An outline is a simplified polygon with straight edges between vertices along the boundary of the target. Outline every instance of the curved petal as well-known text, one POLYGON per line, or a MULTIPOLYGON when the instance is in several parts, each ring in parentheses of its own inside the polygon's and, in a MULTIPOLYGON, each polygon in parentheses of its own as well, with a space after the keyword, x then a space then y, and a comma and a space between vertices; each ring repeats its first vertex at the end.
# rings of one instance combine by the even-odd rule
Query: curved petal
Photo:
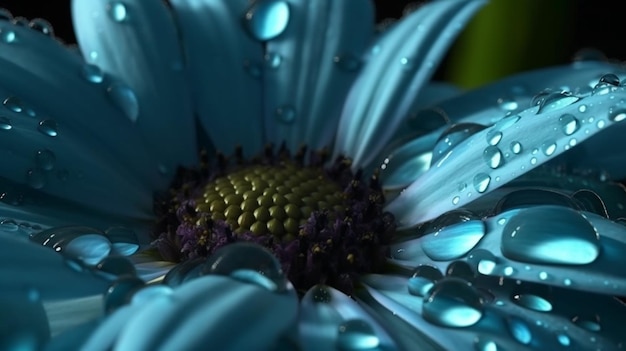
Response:
POLYGON ((310 148, 317 149, 330 146, 336 131, 334 127, 339 119, 341 105, 345 99, 348 90, 360 69, 362 55, 374 32, 374 10, 372 2, 368 0, 349 0, 343 1, 325 0, 321 1, 291 0, 289 4, 289 22, 284 32, 274 39, 268 41, 266 45, 266 57, 281 57, 280 65, 272 69, 266 69, 264 80, 265 129, 269 140, 277 144, 286 141, 288 147, 294 150, 305 144, 310 148))
POLYGON ((128 86, 110 86, 109 91, 114 100, 121 106, 127 117, 135 123, 140 136, 156 154, 162 166, 172 174, 178 165, 194 165, 197 161, 197 150, 195 140, 195 127, 180 44, 172 18, 163 1, 152 1, 128 0, 121 2, 82 1, 72 1, 72 18, 80 48, 87 61, 98 66, 125 82, 128 86))
POLYGON ((189 69, 194 75, 189 77, 196 111, 205 130, 218 150, 225 153, 231 153, 237 145, 242 145, 245 155, 253 155, 260 151, 264 143, 262 128, 262 97, 260 77, 263 63, 262 44, 248 36, 242 25, 248 0, 223 1, 219 0, 171 0, 171 5, 178 21, 189 69))
MULTIPOLYGON (((102 211, 146 218, 151 215, 151 196, 155 184, 163 184, 164 178, 157 172, 157 163, 138 138, 130 124, 109 101, 104 90, 100 84, 89 82, 83 74, 84 64, 77 57, 54 40, 34 30, 21 26, 12 25, 3 21, 0 26, 3 31, 13 33, 15 41, 5 44, 0 52, 0 91, 3 95, 5 111, 1 139, 3 158, 1 174, 15 182, 28 184, 37 189, 102 211)), ((108 77, 101 77, 102 81, 107 81, 108 77)))
POLYGON ((476 133, 452 149, 427 172, 415 181, 387 206, 387 210, 394 214, 402 227, 409 227, 436 217, 443 213, 459 207, 500 186, 560 154, 604 129, 617 124, 626 116, 623 112, 626 105, 626 87, 615 87, 604 94, 589 94, 583 97, 565 94, 552 95, 540 104, 520 113, 504 125, 496 125, 476 133))
POLYGON ((478 0, 433 1, 421 7, 388 30, 373 47, 375 54, 369 61, 354 84, 348 95, 340 120, 335 154, 349 155, 353 160, 353 168, 358 168, 369 163, 384 146, 401 122, 411 110, 417 93, 434 72, 435 67, 459 30, 471 16, 485 2, 478 0))

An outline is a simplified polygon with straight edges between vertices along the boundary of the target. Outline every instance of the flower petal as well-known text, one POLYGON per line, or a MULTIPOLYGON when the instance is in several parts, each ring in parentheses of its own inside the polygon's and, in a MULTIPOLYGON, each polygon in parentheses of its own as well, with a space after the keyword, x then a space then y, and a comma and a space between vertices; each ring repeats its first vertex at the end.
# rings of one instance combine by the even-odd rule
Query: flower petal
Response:
POLYGON ((221 350, 237 350, 268 349, 295 320, 297 313, 297 297, 293 293, 278 294, 255 285, 235 281, 227 277, 210 275, 198 278, 184 284, 177 288, 172 295, 151 300, 127 322, 115 345, 118 350, 151 350, 158 346, 163 349, 196 350, 208 345, 221 350))
POLYGON ((223 1, 219 0, 174 0, 170 3, 176 15, 184 47, 189 69, 193 74, 190 78, 195 109, 205 130, 218 150, 228 154, 241 144, 245 154, 252 155, 261 150, 264 142, 261 123, 262 105, 261 83, 260 78, 263 62, 262 44, 249 36, 245 31, 242 23, 248 1, 244 0, 223 1))
POLYGON ((157 1, 124 0, 124 2, 72 1, 72 18, 80 48, 87 62, 94 64, 125 82, 128 86, 114 85, 109 87, 109 93, 130 119, 134 121, 141 137, 157 155, 163 167, 173 174, 179 164, 194 165, 197 161, 197 150, 195 142, 195 128, 181 48, 174 23, 165 3, 157 1))
POLYGON ((476 133, 452 149, 423 175, 414 182, 387 206, 387 210, 394 214, 402 227, 409 227, 436 217, 471 201, 519 176, 567 150, 604 129, 598 127, 598 122, 607 127, 618 124, 622 117, 619 113, 625 106, 626 88, 616 87, 605 94, 590 94, 578 96, 563 94, 552 95, 541 104, 521 112, 508 123, 491 127, 476 133), (496 139, 494 133, 499 134, 496 139))
POLYGON ((416 94, 432 75, 436 65, 463 25, 485 1, 459 0, 431 2, 421 7, 385 32, 373 47, 375 54, 367 63, 349 93, 341 116, 335 153, 352 156, 354 169, 369 163, 389 140, 400 123, 412 109, 416 94))
POLYGON ((339 119, 341 105, 362 64, 361 57, 374 32, 374 11, 372 2, 368 0, 322 1, 293 0, 288 2, 289 8, 289 22, 285 31, 274 39, 269 40, 266 45, 266 57, 281 58, 280 66, 265 70, 264 80, 265 128, 269 140, 277 144, 286 141, 288 147, 294 150, 305 144, 310 148, 317 149, 331 145, 336 131, 334 127, 339 119))
POLYGON ((134 216, 145 217, 151 215, 151 195, 155 184, 163 184, 164 179, 157 171, 157 163, 133 132, 129 122, 121 117, 117 109, 109 103, 103 88, 86 80, 83 75, 84 64, 74 55, 49 37, 26 27, 13 25, 4 21, 0 25, 2 31, 14 33, 14 41, 4 44, 0 54, 1 76, 0 92, 5 97, 2 135, 3 160, 1 174, 18 183, 25 183, 56 196, 77 202, 87 207, 134 216), (127 142, 120 144, 118 137, 127 142))

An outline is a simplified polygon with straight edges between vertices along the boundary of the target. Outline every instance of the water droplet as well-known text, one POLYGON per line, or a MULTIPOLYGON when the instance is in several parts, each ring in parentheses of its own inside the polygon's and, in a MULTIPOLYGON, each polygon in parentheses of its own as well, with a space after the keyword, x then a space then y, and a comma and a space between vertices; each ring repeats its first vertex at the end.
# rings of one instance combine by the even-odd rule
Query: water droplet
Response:
POLYGON ((51 151, 46 149, 36 151, 35 159, 36 165, 41 169, 47 171, 54 169, 56 158, 55 154, 51 151))
POLYGON ((424 236, 421 241, 422 250, 432 259, 441 261, 455 259, 463 256, 473 248, 485 234, 485 226, 483 221, 479 220, 471 220, 444 227, 433 234, 424 236))
POLYGON ((533 310, 541 312, 548 312, 552 310, 552 304, 547 300, 539 296, 531 294, 517 294, 513 296, 513 301, 517 304, 523 307, 533 310))
POLYGON ((357 319, 353 319, 344 322, 339 326, 337 338, 336 342, 339 349, 347 351, 366 350, 376 349, 380 343, 380 341, 371 325, 363 320, 357 319))
POLYGON ((33 188, 36 189, 40 189, 44 187, 46 183, 46 177, 44 173, 40 170, 38 169, 29 169, 26 173, 26 180, 29 185, 33 188))
POLYGON ((0 8, 0 21, 11 21, 13 18, 12 14, 8 10, 4 8, 0 8))
POLYGON ((0 130, 10 130, 12 129, 12 125, 10 119, 6 117, 0 117, 0 130))
POLYGON ((609 119, 614 122, 619 122, 625 119, 626 119, 626 109, 620 108, 611 108, 609 111, 609 119))
POLYGON ((599 83, 604 83, 615 86, 619 86, 620 84, 620 80, 618 76, 614 74, 610 73, 609 74, 605 74, 599 79, 599 83))
POLYGON ((264 55, 264 60, 267 67, 272 69, 276 69, 281 65, 282 61, 282 56, 276 53, 270 52, 269 52, 264 55))
POLYGON ((291 106, 287 105, 283 105, 283 106, 278 107, 275 112, 275 113, 277 120, 285 124, 291 124, 295 120, 296 114, 295 109, 291 106))
POLYGON ((29 24, 29 27, 36 31, 48 36, 53 36, 53 28, 51 24, 47 21, 43 19, 39 18, 34 18, 36 19, 31 20, 29 24))
POLYGON ((559 123, 561 127, 561 129, 565 135, 571 135, 575 133, 579 128, 580 126, 579 122, 574 115, 570 114, 564 114, 559 117, 559 123))
POLYGON ((428 265, 419 265, 414 271, 412 275, 408 280, 407 285, 409 293, 416 296, 425 296, 432 287, 433 287, 434 283, 443 278, 443 274, 435 267, 428 265))
POLYGON ((163 280, 163 284, 173 287, 179 286, 185 282, 193 279, 201 275, 206 260, 202 257, 195 257, 197 258, 190 259, 178 264, 168 272, 165 276, 163 280))
POLYGON ((544 142, 541 147, 542 151, 546 156, 550 156, 555 152, 557 147, 556 143, 552 142, 544 142))
POLYGON ((489 251, 484 249, 478 249, 473 251, 469 256, 467 262, 473 264, 476 268, 477 272, 484 275, 492 275, 496 268, 498 259, 489 251))
POLYGON ((47 119, 39 122, 37 129, 37 130, 43 134, 51 137, 55 137, 58 135, 57 124, 54 120, 47 119))
POLYGON ((569 337, 567 335, 563 334, 558 334, 557 337, 558 342, 562 345, 565 346, 569 346, 571 342, 569 337))
POLYGON ((327 286, 318 284, 309 289, 308 293, 307 291, 307 295, 310 295, 313 302, 318 303, 330 303, 332 300, 332 295, 327 286))
POLYGON ((450 263, 446 269, 446 276, 459 278, 466 281, 472 281, 476 275, 471 266, 467 262, 458 260, 450 263))
POLYGON ((424 296, 422 315, 425 320, 438 325, 446 327, 467 327, 475 324, 482 318, 482 302, 479 293, 467 282, 461 279, 455 278, 445 278, 436 283, 425 298, 424 296))
POLYGON ((566 286, 571 286, 572 284, 572 280, 568 278, 566 278, 563 280, 563 284, 566 286))
POLYGON ((128 20, 128 12, 126 7, 124 3, 116 1, 112 1, 114 2, 109 2, 107 6, 107 11, 110 17, 116 22, 123 22, 127 20, 128 20))
POLYGON ((483 159, 490 168, 495 169, 501 166, 504 162, 504 158, 500 150, 495 146, 489 146, 484 149, 483 154, 483 159))
POLYGON ((0 230, 4 231, 13 232, 18 230, 19 228, 18 224, 13 220, 11 219, 2 219, 4 220, 0 221, 0 230))
POLYGON ((433 153, 431 161, 431 165, 436 163, 440 160, 451 150, 462 142, 481 130, 485 129, 485 126, 473 123, 462 123, 453 125, 443 132, 433 148, 433 153))
POLYGON ((104 308, 106 313, 110 313, 120 307, 130 303, 134 294, 142 288, 146 284, 140 278, 133 276, 121 276, 115 281, 110 286, 105 293, 103 298, 104 302, 104 308))
POLYGON ((136 122, 139 115, 139 104, 135 92, 125 84, 118 82, 112 84, 107 88, 107 92, 112 101, 123 111, 127 118, 129 118, 132 122, 136 122))
POLYGON ((16 42, 17 38, 17 37, 14 31, 10 30, 0 30, 0 38, 3 42, 8 44, 16 42))
POLYGON ((458 196, 454 196, 452 200, 453 205, 457 205, 460 201, 460 197, 458 196))
POLYGON ((513 154, 517 154, 521 153, 522 149, 522 147, 521 143, 517 141, 513 141, 512 143, 511 141, 510 148, 511 152, 515 153, 513 154))
POLYGON ((597 332, 601 330, 601 325, 599 324, 599 320, 598 316, 595 316, 591 318, 582 318, 579 316, 575 316, 577 317, 572 318, 572 322, 573 322, 578 326, 586 330, 594 332, 597 332))
POLYGON ((499 351, 500 349, 499 347, 494 341, 482 338, 477 338, 475 341, 474 346, 476 351, 499 351))
POLYGON ((591 263, 597 258, 600 252, 599 237, 593 226, 578 212, 566 207, 549 205, 523 209, 510 219, 503 229, 502 236, 501 249, 504 256, 513 260, 531 263, 578 265, 591 263))
POLYGON ((95 228, 80 226, 64 226, 47 229, 31 235, 31 240, 41 244, 63 254, 65 257, 77 260, 89 265, 95 265, 108 255, 111 249, 110 241, 105 237, 103 232, 95 228))
POLYGON ((413 66, 413 63, 411 59, 407 57, 402 57, 400 60, 400 64, 401 64, 403 69, 409 71, 407 70, 411 70, 413 66))
POLYGON ((103 259, 98 263, 96 267, 98 271, 108 274, 117 276, 128 275, 136 276, 136 270, 134 264, 130 260, 123 256, 113 255, 109 255, 103 259))
POLYGON ((583 104, 579 106, 578 110, 581 114, 582 113, 586 112, 587 108, 587 105, 583 104))
POLYGON ((503 274, 506 276, 512 276, 516 272, 514 268, 509 266, 508 266, 503 269, 503 274))
POLYGON ((290 16, 290 9, 287 1, 269 0, 260 0, 252 3, 246 12, 245 17, 245 23, 251 35, 258 40, 265 41, 272 39, 283 33, 289 22, 290 16))
POLYGON ((20 99, 14 96, 8 96, 3 102, 4 107, 12 111, 18 113, 22 113, 23 109, 22 103, 20 99))
POLYGON ((487 189, 490 183, 491 179, 489 175, 484 173, 479 173, 474 177, 473 181, 473 185, 476 191, 480 193, 484 193, 487 189))
POLYGON ((508 326, 509 330, 514 338, 519 342, 523 344, 529 344, 532 340, 532 334, 529 328, 525 322, 515 317, 508 320, 508 326))
POLYGON ((213 274, 233 276, 236 278, 259 285, 273 291, 285 291, 287 286, 285 277, 282 271, 280 264, 271 252, 261 246, 249 243, 235 243, 223 247, 219 249, 208 258, 202 269, 202 274, 213 274), (253 276, 251 272, 257 273, 253 276))
POLYGON ((539 106, 538 113, 550 112, 567 106, 576 102, 581 99, 575 96, 573 96, 570 92, 563 91, 555 93, 551 93, 547 95, 540 101, 539 106))
POLYGON ((102 70, 101 70, 99 66, 92 64, 87 64, 87 63, 83 65, 81 72, 82 75, 87 81, 98 84, 104 81, 104 74, 102 70))
POLYGON ((513 99, 509 98, 498 98, 497 102, 500 108, 505 111, 513 111, 517 109, 519 107, 517 102, 513 99))
POLYGON ((487 132, 486 136, 488 144, 494 146, 498 144, 502 138, 503 135, 501 131, 494 129, 492 129, 487 132))
POLYGON ((344 71, 353 72, 357 71, 361 66, 361 62, 359 58, 353 54, 349 53, 335 56, 333 60, 338 67, 344 71))

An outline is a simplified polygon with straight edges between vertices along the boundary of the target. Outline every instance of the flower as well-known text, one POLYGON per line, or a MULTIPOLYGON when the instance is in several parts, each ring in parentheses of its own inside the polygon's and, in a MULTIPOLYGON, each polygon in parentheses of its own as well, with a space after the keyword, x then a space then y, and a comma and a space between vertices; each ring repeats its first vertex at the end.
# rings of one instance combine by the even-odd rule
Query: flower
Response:
MULTIPOLYGON (((623 187, 607 178, 623 179, 622 152, 608 141, 618 140, 626 114, 622 65, 596 59, 520 74, 467 93, 429 82, 435 66, 463 24, 484 2, 480 0, 441 0, 424 5, 373 38, 372 7, 368 1, 174 0, 168 3, 133 0, 102 2, 73 1, 73 16, 82 56, 55 41, 46 21, 14 19, 5 11, 0 17, 0 92, 4 100, 0 123, 0 241, 2 287, 0 343, 3 349, 114 349, 118 350, 277 349, 351 350, 374 349, 622 349, 625 307, 618 298, 626 289, 623 270, 625 193, 623 187), (280 174, 287 178, 299 172, 299 156, 278 159, 287 165, 278 172, 275 153, 262 153, 267 142, 285 146, 278 158, 304 143, 313 151, 327 146, 342 167, 336 184, 324 177, 333 170, 312 170, 314 185, 336 198, 341 218, 320 204, 298 225, 299 233, 326 234, 329 247, 351 229, 362 240, 383 235, 391 214, 396 228, 383 273, 345 271, 357 286, 346 295, 338 290, 344 280, 340 274, 332 286, 317 283, 299 297, 284 271, 293 260, 279 261, 269 250, 248 242, 225 245, 205 258, 191 256, 181 264, 155 259, 150 232, 157 220, 152 208, 156 195, 174 181, 167 214, 178 219, 179 228, 167 228, 194 245, 212 236, 256 233, 254 227, 201 216, 194 186, 210 184, 228 206, 218 182, 228 176, 254 183, 247 170, 280 174), (248 166, 232 172, 226 158, 216 157, 217 176, 205 172, 208 162, 199 149, 233 150, 241 144, 232 161, 248 166), (371 191, 353 202, 341 202, 345 193, 371 191), (360 188, 364 176, 375 176, 371 189, 360 188), (263 163, 244 161, 261 152, 263 163), (371 216, 370 206, 389 212, 371 216), (381 183, 386 202, 376 192, 381 183)), ((364 247, 360 241, 344 253, 345 261, 358 261, 364 247)), ((291 238, 273 254, 290 251, 291 238)), ((300 186, 291 177, 287 192, 300 186)))

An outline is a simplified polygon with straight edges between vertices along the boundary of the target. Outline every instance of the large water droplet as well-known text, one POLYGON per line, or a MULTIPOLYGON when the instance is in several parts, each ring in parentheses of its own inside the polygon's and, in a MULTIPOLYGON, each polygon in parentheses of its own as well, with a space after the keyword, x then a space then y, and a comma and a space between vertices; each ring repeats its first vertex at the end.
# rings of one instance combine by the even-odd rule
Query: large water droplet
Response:
POLYGON ((599 79, 599 83, 604 83, 615 86, 619 86, 620 84, 620 80, 618 76, 614 74, 610 73, 606 74, 605 74, 599 79))
POLYGON ((501 166, 504 162, 504 158, 500 150, 495 146, 489 146, 484 149, 483 154, 483 159, 489 167, 495 169, 501 166))
POLYGON ((56 158, 55 154, 51 151, 47 149, 38 150, 35 155, 35 162, 38 167, 43 170, 48 171, 54 169, 56 158))
POLYGON ((136 122, 139 115, 139 103, 134 91, 125 84, 118 82, 112 84, 107 88, 107 92, 110 98, 124 113, 131 121, 136 122))
POLYGON ((482 318, 482 301, 478 292, 472 287, 470 283, 458 278, 446 278, 436 283, 425 298, 424 297, 422 314, 425 320, 438 325, 448 327, 467 327, 475 324, 482 318))
POLYGON ((6 117, 0 117, 0 130, 10 130, 12 129, 12 125, 10 119, 6 117))
POLYGON ((122 276, 113 282, 104 295, 103 299, 104 301, 104 308, 106 313, 110 313, 118 308, 131 302, 134 293, 140 290, 145 284, 140 278, 133 276, 122 276))
POLYGON ((107 11, 110 17, 116 22, 123 22, 127 20, 128 20, 128 11, 126 6, 124 3, 117 1, 111 1, 107 6, 107 11))
POLYGON ((279 262, 268 250, 258 245, 247 243, 235 243, 223 247, 219 249, 208 258, 202 269, 202 274, 211 274, 226 275, 262 286, 272 291, 285 291, 287 287, 287 283, 279 262))
POLYGON ((571 135, 575 133, 579 128, 580 126, 579 122, 574 115, 570 114, 564 114, 559 117, 559 123, 561 127, 561 129, 565 135, 571 135))
POLYGON ((480 193, 484 193, 487 189, 490 183, 491 178, 488 174, 484 173, 479 173, 474 177, 473 181, 473 185, 476 191, 480 193))
POLYGON ((551 93, 547 95, 543 98, 539 104, 539 110, 536 112, 539 113, 550 112, 567 106, 577 102, 580 98, 573 96, 570 92, 563 91, 555 93, 551 93))
POLYGON ((548 312, 552 310, 552 304, 547 300, 539 296, 532 294, 517 294, 513 296, 513 301, 517 304, 523 307, 533 310, 543 312, 548 312))
POLYGON ((253 3, 246 12, 245 17, 245 23, 251 35, 258 40, 265 41, 272 39, 283 33, 289 22, 290 10, 288 3, 286 1, 272 0, 260 0, 253 3))
POLYGON ((337 345, 339 349, 347 351, 368 350, 374 349, 378 347, 380 343, 380 341, 371 325, 363 320, 357 319, 353 319, 344 322, 338 327, 337 345))
POLYGON ((102 70, 97 65, 91 64, 87 64, 86 62, 82 68, 81 73, 84 78, 89 82, 98 84, 104 81, 104 74, 102 70))
POLYGON ((32 240, 63 254, 69 258, 78 260, 89 265, 95 265, 108 255, 111 250, 111 243, 100 230, 94 228, 79 226, 62 226, 48 229, 35 234, 31 235, 32 240))
POLYGON ((482 220, 472 220, 445 227, 433 234, 424 236, 421 241, 422 248, 429 257, 434 260, 446 261, 464 256, 468 252, 481 240, 485 233, 485 226, 482 220))
POLYGON ((296 114, 295 109, 291 106, 287 105, 283 105, 283 106, 278 107, 275 112, 275 113, 277 120, 285 124, 291 124, 295 120, 296 114))
POLYGON ((494 129, 492 129, 487 132, 486 137, 488 144, 494 146, 498 144, 502 138, 503 135, 501 131, 494 129))
POLYGON ((595 229, 580 213, 569 208, 558 206, 539 206, 522 210, 509 220, 503 229, 501 247, 503 255, 513 260, 532 263, 578 265, 592 263, 600 253, 599 237, 595 229))
POLYGON ((443 278, 443 274, 436 267, 428 265, 419 265, 414 271, 412 275, 408 280, 407 285, 409 293, 416 296, 425 296, 432 287, 433 287, 434 283, 443 278))
POLYGON ((45 135, 52 137, 56 137, 58 134, 57 125, 56 121, 48 119, 39 122, 37 129, 40 132, 45 135))

